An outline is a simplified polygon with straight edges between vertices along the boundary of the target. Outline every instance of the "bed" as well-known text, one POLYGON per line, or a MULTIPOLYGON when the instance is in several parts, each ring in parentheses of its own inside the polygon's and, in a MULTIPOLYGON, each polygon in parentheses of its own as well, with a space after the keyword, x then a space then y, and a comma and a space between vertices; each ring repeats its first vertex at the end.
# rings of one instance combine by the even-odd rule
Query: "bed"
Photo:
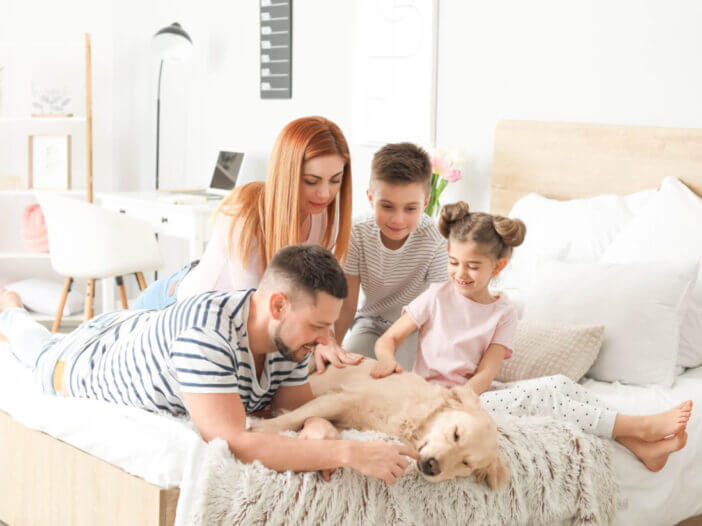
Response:
MULTIPOLYGON (((11 526, 26 524, 142 524, 165 526, 174 524, 179 498, 179 488, 196 466, 205 446, 188 421, 119 408, 93 401, 50 398, 37 394, 29 374, 7 354, 7 344, 0 343, 0 519, 11 526)), ((504 121, 496 130, 491 211, 507 214, 517 199, 532 191, 554 199, 571 199, 609 192, 623 194, 658 186, 663 177, 672 172, 702 196, 702 130, 693 130, 554 123, 504 121)), ((663 473, 650 474, 624 449, 615 445, 615 461, 622 495, 629 505, 616 515, 616 524, 674 524, 687 519, 686 525, 702 523, 702 422, 699 417, 690 421, 688 447, 672 458, 663 473)), ((702 367, 685 371, 670 389, 637 387, 587 380, 585 384, 607 402, 626 411, 651 411, 667 408, 671 399, 690 398, 702 409, 702 367)))
MULTIPOLYGON (((622 195, 659 187, 664 177, 675 175, 698 195, 702 195, 702 130, 621 126, 593 124, 519 121, 501 121, 496 128, 491 201, 491 213, 508 215, 517 201, 532 191, 550 199, 565 200, 597 196, 605 193, 622 195)), ((702 400, 702 367, 696 367, 677 377, 672 388, 642 387, 586 380, 582 383, 611 406, 633 414, 665 410, 677 399, 692 398, 698 411, 688 427, 689 437, 686 448, 671 457, 665 469, 659 473, 650 473, 623 447, 615 444, 615 461, 621 493, 629 505, 616 515, 617 524, 673 524, 688 519, 685 524, 702 524, 702 424, 699 411, 702 400)))

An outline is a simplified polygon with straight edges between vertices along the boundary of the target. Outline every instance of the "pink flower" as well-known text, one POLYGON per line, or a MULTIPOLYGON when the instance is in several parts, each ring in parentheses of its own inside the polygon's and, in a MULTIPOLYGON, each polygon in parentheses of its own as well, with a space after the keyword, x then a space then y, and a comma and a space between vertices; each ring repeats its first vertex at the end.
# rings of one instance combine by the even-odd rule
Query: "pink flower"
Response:
POLYGON ((448 171, 450 167, 450 158, 444 157, 438 155, 434 155, 431 159, 432 167, 432 173, 442 174, 448 171))
POLYGON ((450 170, 449 169, 448 173, 444 174, 444 178, 450 183, 454 183, 458 181, 462 178, 462 173, 460 169, 455 168, 450 170))

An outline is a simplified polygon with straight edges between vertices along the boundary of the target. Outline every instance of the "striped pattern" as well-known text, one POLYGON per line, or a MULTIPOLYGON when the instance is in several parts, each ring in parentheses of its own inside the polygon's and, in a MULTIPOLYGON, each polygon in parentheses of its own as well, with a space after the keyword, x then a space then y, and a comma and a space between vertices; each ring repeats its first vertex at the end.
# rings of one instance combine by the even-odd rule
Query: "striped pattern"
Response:
POLYGON ((352 229, 348 257, 344 270, 349 275, 360 276, 362 295, 357 315, 363 317, 374 317, 386 322, 393 322, 399 318, 403 307, 415 299, 433 282, 444 282, 448 280, 447 267, 448 259, 445 239, 439 232, 431 218, 423 213, 418 226, 407 239, 400 249, 390 250, 381 243, 380 231, 373 216, 355 224, 352 229))
POLYGON ((157 412, 166 412, 178 415, 186 413, 182 393, 236 393, 241 399, 248 414, 257 411, 268 405, 278 388, 285 385, 301 385, 307 382, 307 360, 299 363, 287 360, 278 352, 267 354, 260 380, 256 378, 253 356, 248 347, 246 324, 252 290, 205 292, 160 311, 121 311, 98 316, 55 344, 61 346, 60 359, 65 361, 64 386, 67 396, 96 399, 157 412))

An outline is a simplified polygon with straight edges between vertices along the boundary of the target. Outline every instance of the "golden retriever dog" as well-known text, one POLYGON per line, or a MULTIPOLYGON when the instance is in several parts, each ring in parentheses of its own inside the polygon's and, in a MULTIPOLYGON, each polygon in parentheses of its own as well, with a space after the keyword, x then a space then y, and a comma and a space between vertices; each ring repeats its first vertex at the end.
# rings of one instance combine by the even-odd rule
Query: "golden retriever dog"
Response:
POLYGON ((466 385, 449 389, 429 383, 417 375, 405 372, 378 379, 369 376, 375 360, 365 359, 360 365, 342 368, 328 367, 324 373, 310 375, 310 384, 316 398, 297 409, 268 420, 259 421, 253 425, 253 431, 274 433, 286 430, 299 431, 306 419, 313 416, 325 418, 342 429, 376 430, 396 437, 419 450, 418 469, 427 480, 434 482, 472 475, 487 482, 490 488, 497 488, 509 481, 511 473, 498 453, 497 427, 493 419, 481 406, 478 396, 466 385))

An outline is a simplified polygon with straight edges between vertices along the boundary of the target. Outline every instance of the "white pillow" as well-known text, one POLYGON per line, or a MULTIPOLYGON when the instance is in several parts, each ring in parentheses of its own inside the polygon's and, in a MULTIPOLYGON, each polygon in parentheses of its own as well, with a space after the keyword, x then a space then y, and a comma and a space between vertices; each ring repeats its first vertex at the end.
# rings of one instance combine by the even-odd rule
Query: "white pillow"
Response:
POLYGON ((631 207, 641 207, 640 203, 650 198, 651 190, 627 196, 605 195, 590 198, 561 201, 546 198, 537 194, 530 194, 517 201, 510 213, 510 217, 522 219, 528 227, 524 243, 516 249, 508 266, 497 282, 503 287, 519 287, 530 281, 537 261, 543 259, 558 259, 566 261, 597 261, 619 232, 634 216, 631 207))
POLYGON ((513 356, 503 362, 495 379, 501 382, 511 382, 539 377, 562 374, 577 382, 581 379, 592 365, 601 349, 605 328, 601 326, 587 327, 552 324, 542 324, 520 321, 517 326, 513 356))
MULTIPOLYGON (((602 261, 612 263, 624 263, 650 261, 673 263, 681 260, 702 258, 702 200, 676 178, 668 177, 663 182, 657 195, 644 206, 636 217, 622 230, 602 256, 602 261)), ((680 329, 680 345, 678 363, 684 367, 696 367, 702 365, 702 273, 697 277, 697 283, 691 295, 680 329)))
POLYGON ((679 342, 679 324, 689 290, 693 287, 698 268, 698 262, 679 263, 675 264, 639 263, 623 265, 598 263, 567 263, 556 261, 540 262, 534 282, 527 293, 524 320, 535 322, 606 326, 602 350, 588 373, 590 377, 603 381, 619 381, 632 384, 657 384, 669 387, 673 381, 679 342))
POLYGON ((639 214, 642 208, 644 208, 649 201, 658 193, 658 189, 648 189, 623 196, 625 204, 631 213, 635 216, 639 214))
MULTIPOLYGON (((44 314, 55 314, 58 308, 63 289, 63 284, 53 281, 33 278, 20 281, 7 285, 5 289, 16 292, 20 296, 23 303, 29 310, 44 314)), ((71 290, 68 295, 64 308, 63 315, 69 315, 79 312, 83 310, 83 295, 71 290)))

